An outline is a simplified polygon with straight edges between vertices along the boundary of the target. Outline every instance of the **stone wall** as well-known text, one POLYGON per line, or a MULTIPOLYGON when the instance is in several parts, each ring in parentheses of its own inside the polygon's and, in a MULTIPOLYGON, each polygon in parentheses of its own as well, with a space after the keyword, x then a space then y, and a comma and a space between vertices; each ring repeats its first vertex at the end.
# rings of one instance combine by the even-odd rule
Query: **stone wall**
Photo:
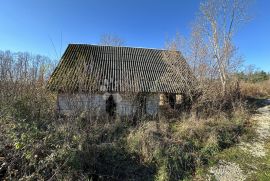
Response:
MULTIPOLYGON (((67 94, 59 94, 58 97, 57 108, 61 114, 71 114, 75 112, 82 111, 88 111, 93 114, 97 115, 101 115, 106 114, 106 99, 112 94, 107 93, 103 94, 71 94, 73 95, 67 94)), ((123 94, 113 93, 113 97, 116 103, 116 114, 122 116, 127 116, 134 115, 139 108, 139 104, 137 99, 137 95, 123 94)), ((159 94, 146 94, 146 114, 155 116, 158 112, 159 108, 159 94)))
POLYGON ((86 110, 96 114, 101 114, 105 112, 105 108, 106 100, 103 99, 103 95, 99 94, 71 94, 73 95, 67 94, 60 94, 58 95, 57 108, 61 114, 71 114, 75 112, 85 111, 86 110))
POLYGON ((151 94, 147 96, 146 99, 146 113, 150 115, 155 116, 158 114, 159 108, 159 94, 151 94))

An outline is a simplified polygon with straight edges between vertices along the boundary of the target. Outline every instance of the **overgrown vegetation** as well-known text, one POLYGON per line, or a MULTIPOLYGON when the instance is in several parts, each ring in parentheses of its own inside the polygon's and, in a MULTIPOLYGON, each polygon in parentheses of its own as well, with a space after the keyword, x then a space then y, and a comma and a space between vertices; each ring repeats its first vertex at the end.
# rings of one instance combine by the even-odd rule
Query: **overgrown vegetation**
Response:
POLYGON ((259 97, 263 98, 268 97, 270 96, 270 75, 263 71, 252 71, 254 72, 244 73, 242 72, 238 74, 237 75, 241 81, 241 90, 244 96, 245 95, 247 97, 259 97))
MULTIPOLYGON (((246 111, 238 99, 215 99, 208 97, 208 105, 202 109, 202 104, 194 108, 199 116, 192 117, 187 113, 173 120, 162 117, 153 121, 141 120, 135 125, 129 120, 114 120, 114 122, 106 121, 99 122, 87 119, 82 112, 79 116, 60 118, 55 113, 55 106, 56 96, 45 89, 45 82, 38 80, 28 82, 27 79, 12 81, 14 80, 1 81, 1 118, 0 169, 1 178, 13 180, 19 179, 34 180, 85 180, 89 179, 98 180, 179 180, 190 178, 200 167, 209 164, 210 158, 221 151, 239 142, 240 137, 249 132, 250 128, 246 111), (231 114, 229 110, 234 110, 231 114)), ((201 99, 199 103, 205 102, 201 99)))
POLYGON ((17 59, 9 53, 3 53, 1 61, 7 64, 1 67, 1 77, 0 103, 1 107, 0 118, 1 123, 0 162, 0 177, 11 180, 17 179, 36 180, 85 180, 89 179, 98 180, 180 180, 191 177, 199 168, 209 164, 210 158, 225 149, 239 142, 242 135, 246 135, 252 131, 248 120, 249 115, 246 111, 244 106, 238 98, 232 98, 228 95, 232 95, 239 89, 231 89, 231 94, 226 95, 229 99, 215 99, 216 94, 205 95, 203 99, 198 101, 191 110, 192 114, 183 112, 177 117, 171 119, 162 114, 154 120, 138 120, 135 125, 131 120, 119 118, 113 121, 88 119, 86 112, 67 117, 59 117, 55 111, 56 95, 46 89, 46 71, 42 71, 42 67, 48 67, 48 61, 40 62, 40 66, 36 70, 29 64, 24 66, 28 59, 17 59), (18 70, 24 70, 17 78, 12 78, 18 70), (200 104, 209 99, 208 105, 202 109, 200 104), (33 76, 33 72, 38 72, 37 76, 33 76), (21 66, 16 66, 21 60, 21 66))
MULTIPOLYGON (((89 119, 86 112, 82 112, 66 117, 61 117, 54 111, 57 97, 56 93, 49 92, 46 88, 46 82, 51 69, 51 63, 47 58, 39 56, 31 56, 26 53, 13 54, 9 52, 0 52, 0 153, 0 179, 13 180, 152 180, 182 180, 191 178, 213 162, 213 157, 218 158, 223 151, 229 150, 242 139, 248 139, 255 134, 249 119, 249 114, 244 99, 249 96, 269 96, 269 82, 259 83, 263 87, 245 82, 241 83, 234 76, 239 60, 235 54, 236 49, 232 42, 235 19, 230 19, 219 27, 227 27, 222 31, 215 26, 219 23, 222 17, 234 12, 239 13, 236 17, 242 20, 245 4, 240 3, 235 6, 231 7, 229 1, 223 1, 223 7, 214 1, 210 0, 201 5, 201 17, 197 18, 203 24, 197 24, 192 33, 191 52, 188 58, 192 71, 197 79, 197 90, 188 90, 189 102, 188 109, 174 110, 166 110, 177 114, 168 118, 165 114, 161 114, 155 119, 150 120, 146 119, 134 120, 118 118, 111 120, 97 120, 89 119), (234 24, 227 30, 229 22, 234 24), (226 7, 226 12, 219 8, 226 7), (207 37, 203 34, 208 31, 207 37), (198 25, 209 25, 203 27, 198 25), (219 42, 218 37, 222 37, 219 42)), ((119 41, 110 37, 103 41, 106 46, 112 39, 118 46, 119 41)), ((174 41, 168 49, 176 50, 177 45, 174 41)), ((257 82, 263 78, 255 78, 257 82)), ((183 70, 175 70, 176 73, 183 70)))
POLYGON ((252 98, 253 97, 262 98, 266 98, 270 96, 270 80, 266 80, 266 81, 254 83, 241 82, 241 90, 244 96, 252 98))
MULTIPOLYGON (((220 151, 233 145, 239 141, 241 135, 250 131, 246 113, 243 109, 232 115, 216 116, 206 119, 182 118, 172 121, 164 119, 149 121, 145 120, 134 126, 129 120, 116 120, 112 122, 95 122, 86 119, 83 114, 77 117, 58 118, 54 113, 55 96, 48 92, 42 87, 29 88, 20 86, 19 92, 10 92, 8 101, 1 101, 2 110, 1 115, 1 137, 4 138, 1 143, 0 157, 4 157, 1 168, 1 175, 8 179, 41 179, 71 180, 77 179, 84 180, 90 179, 117 180, 133 179, 138 180, 174 180, 188 178, 195 172, 197 167, 207 164, 210 158, 220 151)), ((6 98, 7 91, 1 90, 2 98, 6 98)))

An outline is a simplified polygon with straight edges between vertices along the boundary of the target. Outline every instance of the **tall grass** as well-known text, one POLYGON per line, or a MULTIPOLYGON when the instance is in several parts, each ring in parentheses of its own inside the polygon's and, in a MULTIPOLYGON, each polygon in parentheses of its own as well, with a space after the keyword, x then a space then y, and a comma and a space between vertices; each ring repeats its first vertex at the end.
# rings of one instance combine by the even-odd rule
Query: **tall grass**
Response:
POLYGON ((270 79, 268 80, 267 80, 260 82, 253 83, 249 82, 241 82, 241 91, 244 96, 249 97, 270 97, 270 79))

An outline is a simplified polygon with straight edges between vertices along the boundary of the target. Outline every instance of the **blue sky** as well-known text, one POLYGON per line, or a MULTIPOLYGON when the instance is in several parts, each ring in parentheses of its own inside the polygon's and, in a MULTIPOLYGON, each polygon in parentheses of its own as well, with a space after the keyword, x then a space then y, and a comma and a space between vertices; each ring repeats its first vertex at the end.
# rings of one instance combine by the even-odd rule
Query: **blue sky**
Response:
MULTIPOLYGON (((163 48, 165 43, 166 39, 171 38, 178 32, 185 36, 189 36, 191 23, 194 19, 199 7, 200 0, 113 0, 38 0, 0 0, 0 50, 23 51, 27 51, 36 54, 40 54, 48 56, 52 58, 59 58, 69 43, 84 43, 97 44, 104 33, 114 34, 125 40, 127 46, 155 48, 163 48)), ((236 45, 239 47, 239 52, 245 58, 246 64, 254 64, 261 69, 270 72, 270 1, 266 0, 257 0, 254 5, 251 11, 253 20, 241 28, 235 40, 236 45)))

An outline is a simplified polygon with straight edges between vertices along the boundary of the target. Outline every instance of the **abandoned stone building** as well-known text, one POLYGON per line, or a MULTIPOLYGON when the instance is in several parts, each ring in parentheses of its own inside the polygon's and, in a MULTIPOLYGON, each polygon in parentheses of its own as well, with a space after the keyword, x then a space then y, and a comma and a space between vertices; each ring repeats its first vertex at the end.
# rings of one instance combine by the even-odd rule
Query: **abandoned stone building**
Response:
POLYGON ((176 51, 140 48, 107 46, 76 44, 70 44, 64 53, 58 65, 51 76, 48 85, 49 89, 58 93, 57 104, 57 108, 60 113, 65 114, 76 111, 88 111, 93 114, 100 115, 109 115, 130 116, 136 114, 145 114, 154 116, 158 114, 161 105, 169 104, 173 108, 176 104, 180 103, 181 97, 185 96, 190 89, 194 78, 187 63, 180 53, 176 51))

